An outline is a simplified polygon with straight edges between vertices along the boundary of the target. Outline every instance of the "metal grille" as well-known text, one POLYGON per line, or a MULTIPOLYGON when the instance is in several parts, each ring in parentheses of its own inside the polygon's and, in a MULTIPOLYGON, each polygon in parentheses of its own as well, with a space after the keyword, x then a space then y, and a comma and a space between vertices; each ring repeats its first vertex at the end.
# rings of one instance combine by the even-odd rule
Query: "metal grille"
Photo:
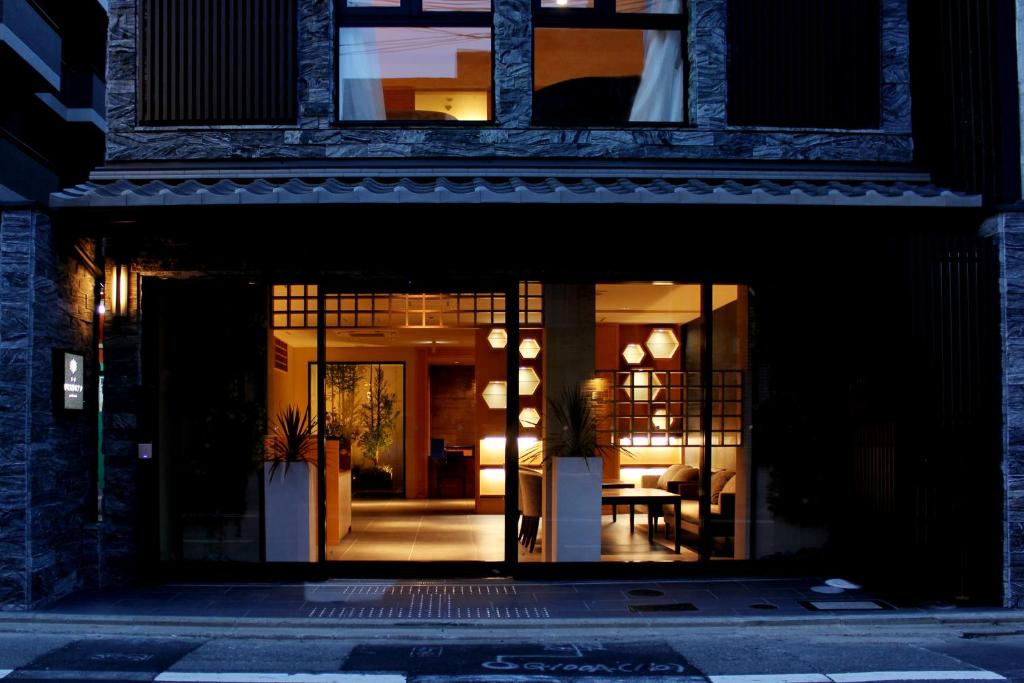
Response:
POLYGON ((1017 196, 1019 152, 1018 122, 1016 118, 1016 76, 1014 3, 985 0, 912 0, 909 4, 912 49, 911 74, 914 103, 915 156, 934 170, 936 181, 969 192, 982 192, 989 198, 1012 201, 1017 196))
POLYGON ((879 1, 855 2, 847 0, 728 0, 728 120, 734 125, 791 126, 853 128, 877 128, 880 120, 880 6, 879 1))
POLYGON ((140 0, 141 41, 139 121, 143 124, 265 124, 294 122, 296 115, 296 0, 140 0))
MULTIPOLYGON (((702 444, 701 419, 702 397, 701 372, 637 369, 626 371, 598 371, 598 390, 595 395, 598 408, 598 431, 602 442, 624 446, 698 446, 702 444)), ((712 371, 712 386, 711 443, 715 446, 742 446, 743 400, 743 371, 712 371)))
MULTIPOLYGON (((346 329, 375 328, 470 328, 505 324, 505 294, 490 292, 416 293, 331 293, 324 296, 325 327, 346 329)), ((316 328, 318 316, 318 286, 311 284, 279 284, 272 288, 272 324, 276 329, 316 328)), ((543 288, 539 282, 524 282, 519 285, 519 325, 526 327, 539 327, 543 325, 543 288)))
POLYGON ((288 372, 288 347, 287 343, 280 339, 274 337, 274 366, 275 368, 284 372, 288 372))

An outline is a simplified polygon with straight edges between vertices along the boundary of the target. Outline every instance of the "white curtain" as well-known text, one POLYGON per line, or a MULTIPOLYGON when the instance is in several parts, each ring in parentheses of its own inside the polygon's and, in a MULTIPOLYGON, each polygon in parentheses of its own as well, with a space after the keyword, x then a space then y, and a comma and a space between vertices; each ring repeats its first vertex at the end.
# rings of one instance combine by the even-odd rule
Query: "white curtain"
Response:
MULTIPOLYGON (((681 122, 683 118, 684 84, 682 54, 682 39, 679 31, 646 30, 644 34, 644 64, 639 86, 633 102, 629 121, 681 122)), ((649 13, 678 14, 681 9, 681 0, 648 0, 649 13)))
POLYGON ((375 28, 352 27, 341 29, 339 41, 340 107, 340 119, 354 121, 386 119, 378 44, 375 28))

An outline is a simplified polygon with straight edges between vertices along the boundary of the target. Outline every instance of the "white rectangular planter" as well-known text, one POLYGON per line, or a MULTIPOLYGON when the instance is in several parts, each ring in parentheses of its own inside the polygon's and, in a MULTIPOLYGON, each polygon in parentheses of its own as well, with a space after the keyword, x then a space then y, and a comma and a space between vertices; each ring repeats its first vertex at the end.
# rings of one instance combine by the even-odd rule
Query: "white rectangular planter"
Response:
POLYGON ((543 513, 545 560, 557 562, 599 562, 601 554, 601 500, 602 458, 553 458, 546 469, 544 502, 546 508, 543 513))
POLYGON ((271 482, 270 471, 271 463, 264 463, 265 499, 266 561, 287 562, 314 562, 317 558, 316 529, 317 525, 316 506, 316 468, 307 463, 290 463, 286 476, 283 463, 278 467, 271 482))

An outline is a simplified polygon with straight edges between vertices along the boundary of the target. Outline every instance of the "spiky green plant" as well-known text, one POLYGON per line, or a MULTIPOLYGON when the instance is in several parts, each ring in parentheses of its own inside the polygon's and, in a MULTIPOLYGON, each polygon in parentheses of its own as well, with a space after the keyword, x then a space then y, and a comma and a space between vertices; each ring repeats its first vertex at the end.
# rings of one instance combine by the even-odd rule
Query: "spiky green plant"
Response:
POLYGON ((548 401, 550 419, 561 428, 556 432, 547 434, 542 442, 520 455, 522 460, 535 462, 539 455, 542 462, 561 457, 580 457, 589 462, 589 458, 602 458, 618 451, 631 455, 626 449, 601 443, 598 434, 598 420, 594 401, 589 392, 582 384, 576 383, 564 388, 557 397, 548 401))
POLYGON ((279 468, 283 465, 284 469, 282 476, 286 476, 291 464, 315 462, 317 455, 316 441, 314 433, 316 418, 312 418, 308 409, 304 413, 294 406, 288 405, 277 416, 277 424, 266 453, 266 460, 271 463, 269 480, 271 481, 279 468))

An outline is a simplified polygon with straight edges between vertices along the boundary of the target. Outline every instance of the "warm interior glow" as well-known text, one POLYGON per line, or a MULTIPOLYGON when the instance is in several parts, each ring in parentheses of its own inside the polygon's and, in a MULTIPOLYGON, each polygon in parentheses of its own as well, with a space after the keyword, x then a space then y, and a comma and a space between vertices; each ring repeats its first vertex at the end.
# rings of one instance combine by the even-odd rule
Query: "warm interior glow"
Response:
POLYGON ((488 342, 493 349, 504 349, 507 345, 507 333, 504 329, 496 328, 490 331, 487 338, 488 342))
POLYGON ((480 470, 480 480, 479 485, 480 495, 485 496, 503 496, 505 492, 505 482, 506 476, 504 468, 500 467, 485 467, 480 470))
POLYGON ((635 488, 641 488, 641 477, 645 475, 652 475, 659 476, 664 473, 667 467, 622 467, 620 470, 620 479, 626 482, 633 483, 635 488))
POLYGON ((637 402, 645 402, 649 400, 657 400, 663 392, 661 388, 663 385, 657 375, 650 370, 639 370, 628 373, 625 383, 625 392, 631 399, 637 402), (653 395, 650 387, 654 386, 653 395))
POLYGON ((663 328, 657 328, 652 331, 646 342, 646 346, 653 357, 660 359, 669 359, 673 357, 680 346, 677 338, 671 329, 663 328))
POLYGON ((520 424, 525 428, 531 429, 537 426, 540 420, 540 414, 534 407, 529 407, 523 409, 520 413, 519 418, 520 424))
POLYGON ((668 425, 667 413, 665 409, 656 409, 651 419, 652 423, 657 429, 666 430, 668 425))
POLYGON ((639 364, 645 358, 645 353, 643 349, 639 344, 631 343, 626 346, 621 354, 627 363, 632 365, 639 364))
MULTIPOLYGON (((634 457, 636 462, 648 464, 672 464, 681 462, 683 454, 681 444, 669 445, 667 437, 656 437, 649 441, 656 441, 656 444, 649 444, 647 437, 638 437, 634 439, 620 439, 621 447, 627 448, 634 457)), ((624 455, 621 462, 626 463, 631 459, 624 455)))
POLYGON ((533 359, 537 357, 540 352, 541 348, 538 342, 534 339, 530 338, 526 338, 520 344, 519 349, 521 356, 526 359, 533 359))
MULTIPOLYGON (((487 465, 492 465, 503 466, 505 462, 505 447, 506 441, 505 437, 486 437, 480 441, 480 462, 482 466, 487 465)), ((518 450, 521 455, 535 446, 538 442, 537 437, 518 437, 518 450)))
POLYGON ((518 390, 520 396, 532 395, 535 393, 540 384, 540 379, 535 370, 530 367, 520 367, 518 374, 518 390))
POLYGON ((505 409, 507 402, 507 383, 504 381, 490 381, 487 385, 482 393, 485 402, 489 408, 499 410, 505 409))
POLYGON ((484 121, 488 119, 488 91, 417 91, 414 96, 415 110, 420 111, 429 111, 436 112, 450 116, 460 121, 484 121))
POLYGON ((128 314, 128 297, 129 269, 127 265, 121 264, 115 267, 115 284, 116 288, 115 295, 115 316, 124 316, 128 314))

